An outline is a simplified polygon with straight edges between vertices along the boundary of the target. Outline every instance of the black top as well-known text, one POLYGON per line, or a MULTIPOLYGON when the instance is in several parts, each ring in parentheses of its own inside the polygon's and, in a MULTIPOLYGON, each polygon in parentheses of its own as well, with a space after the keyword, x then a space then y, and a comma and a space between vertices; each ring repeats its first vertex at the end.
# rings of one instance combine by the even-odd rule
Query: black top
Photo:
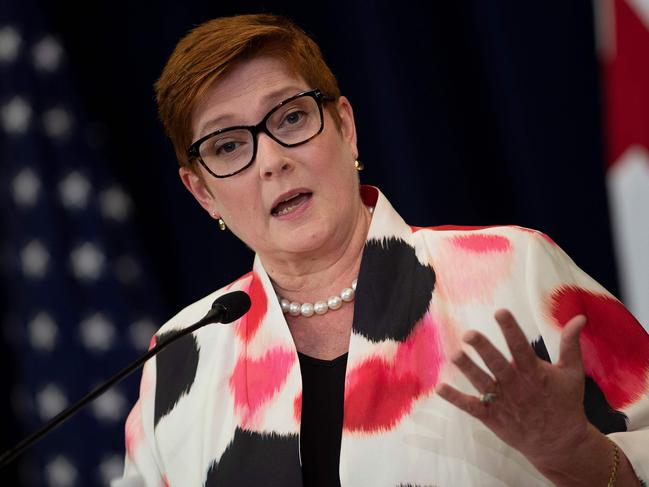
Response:
POLYGON ((344 387, 347 353, 333 360, 322 360, 298 353, 302 377, 303 388, 300 445, 304 487, 340 487, 339 464, 343 417, 344 387))

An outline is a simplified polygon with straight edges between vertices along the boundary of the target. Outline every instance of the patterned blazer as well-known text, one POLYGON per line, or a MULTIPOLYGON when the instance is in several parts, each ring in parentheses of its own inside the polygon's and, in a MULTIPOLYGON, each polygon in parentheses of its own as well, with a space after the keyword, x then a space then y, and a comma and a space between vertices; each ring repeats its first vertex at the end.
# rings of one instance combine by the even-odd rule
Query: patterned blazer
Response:
MULTIPOLYGON (((343 430, 340 457, 340 476, 342 487, 453 486, 543 486, 551 484, 518 452, 505 444, 481 423, 437 397, 433 388, 443 380, 466 392, 477 393, 448 359, 462 346, 460 338, 467 329, 478 329, 507 355, 511 357, 493 316, 495 309, 510 308, 538 355, 549 361, 557 361, 561 329, 570 318, 582 312, 589 318, 581 339, 586 374, 585 406, 589 420, 621 446, 640 478, 649 481, 649 335, 620 302, 576 266, 565 253, 543 233, 519 227, 413 227, 406 224, 376 187, 361 187, 364 204, 375 207, 359 273, 345 383, 343 430)), ((296 349, 268 275, 257 257, 250 273, 184 309, 161 328, 152 342, 203 317, 216 297, 231 290, 244 290, 251 296, 252 308, 243 318, 229 325, 210 325, 180 340, 144 366, 139 397, 126 423, 126 479, 143 479, 145 486, 301 487, 300 455, 301 377, 296 349)))

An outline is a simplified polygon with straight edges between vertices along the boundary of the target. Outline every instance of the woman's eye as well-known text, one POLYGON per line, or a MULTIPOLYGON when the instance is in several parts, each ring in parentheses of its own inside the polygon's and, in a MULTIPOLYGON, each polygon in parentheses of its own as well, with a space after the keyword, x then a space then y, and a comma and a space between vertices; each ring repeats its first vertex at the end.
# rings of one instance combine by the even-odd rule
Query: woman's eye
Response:
POLYGON ((240 150, 241 146, 245 143, 243 141, 231 140, 232 141, 219 142, 215 143, 213 147, 213 153, 217 156, 227 156, 232 155, 240 150))
POLYGON ((285 120, 288 124, 294 124, 298 123, 301 119, 303 115, 303 112, 296 111, 286 115, 285 120))
POLYGON ((220 145, 217 149, 217 153, 222 153, 220 152, 229 153, 233 152, 236 148, 236 143, 234 142, 227 142, 225 143, 220 145))

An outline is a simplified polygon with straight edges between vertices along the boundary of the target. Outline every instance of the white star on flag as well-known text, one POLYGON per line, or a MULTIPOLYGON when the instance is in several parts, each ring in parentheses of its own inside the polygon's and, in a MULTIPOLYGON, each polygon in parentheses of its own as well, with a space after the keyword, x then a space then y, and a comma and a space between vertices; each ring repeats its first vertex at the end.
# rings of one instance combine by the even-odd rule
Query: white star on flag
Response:
POLYGON ((20 134, 26 132, 32 115, 32 109, 25 99, 19 96, 15 96, 0 109, 0 120, 5 131, 10 134, 20 134))
POLYGON ((59 42, 54 38, 50 36, 46 36, 34 46, 32 52, 34 65, 39 71, 51 72, 55 71, 59 66, 64 52, 59 42))
POLYGON ((116 336, 114 325, 105 317, 100 313, 96 313, 80 323, 80 331, 82 343, 90 350, 100 352, 104 352, 108 350, 113 346, 116 336))
POLYGON ((58 333, 58 327, 50 315, 45 312, 40 312, 33 320, 28 323, 28 332, 31 345, 36 349, 47 351, 51 351, 55 346, 58 333))
POLYGON ((42 118, 44 127, 47 134, 51 137, 57 139, 62 139, 70 135, 73 122, 72 117, 69 112, 69 111, 62 107, 55 107, 44 112, 42 118))
POLYGON ((86 206, 89 195, 91 189, 91 185, 87 179, 87 178, 77 171, 72 171, 59 183, 59 191, 61 199, 64 206, 69 209, 81 209, 86 206))
POLYGON ((95 280, 99 278, 103 270, 105 259, 104 255, 93 243, 86 242, 71 252, 71 261, 74 275, 79 279, 84 280, 95 280))
POLYGON ((151 319, 147 319, 145 318, 132 323, 129 328, 129 338, 135 349, 144 351, 148 349, 151 339, 156 332, 157 328, 151 319))
POLYGON ((68 400, 66 396, 60 388, 54 384, 49 384, 37 394, 36 399, 37 407, 41 418, 45 421, 50 419, 63 410, 68 405, 68 400))
POLYGON ((75 485, 78 475, 77 468, 65 457, 60 455, 46 465, 45 470, 48 485, 52 487, 69 487, 75 485))
POLYGON ((118 478, 122 476, 124 468, 124 463, 123 458, 119 455, 112 455, 102 460, 99 466, 99 472, 100 476, 105 484, 109 485, 111 481, 118 478))
POLYGON ((8 63, 13 61, 17 58, 22 41, 19 33, 13 26, 5 26, 0 29, 0 63, 8 63))
POLYGON ((102 192, 99 196, 99 200, 102 213, 105 217, 113 219, 117 221, 125 221, 129 214, 131 207, 131 200, 121 188, 117 186, 114 186, 102 192))
POLYGON ((35 172, 30 168, 23 168, 14 179, 12 183, 13 196, 15 201, 19 206, 30 207, 34 206, 37 202, 41 187, 41 182, 35 172))
POLYGON ((33 240, 22 249, 20 256, 23 272, 27 277, 37 278, 41 278, 46 274, 50 256, 46 249, 39 240, 33 240))
POLYGON ((94 414, 99 420, 108 421, 121 421, 125 415, 126 401, 123 395, 115 389, 110 389, 92 403, 92 407, 94 414))

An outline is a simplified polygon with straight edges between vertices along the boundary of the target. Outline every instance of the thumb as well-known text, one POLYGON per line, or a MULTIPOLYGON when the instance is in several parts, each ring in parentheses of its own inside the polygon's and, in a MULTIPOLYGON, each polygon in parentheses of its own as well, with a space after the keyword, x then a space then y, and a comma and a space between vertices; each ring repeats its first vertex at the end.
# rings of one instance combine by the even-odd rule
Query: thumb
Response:
POLYGON ((586 316, 581 314, 574 317, 566 323, 562 331, 561 336, 559 359, 559 364, 563 366, 577 371, 582 375, 584 371, 581 351, 580 338, 580 334, 587 322, 586 316))

